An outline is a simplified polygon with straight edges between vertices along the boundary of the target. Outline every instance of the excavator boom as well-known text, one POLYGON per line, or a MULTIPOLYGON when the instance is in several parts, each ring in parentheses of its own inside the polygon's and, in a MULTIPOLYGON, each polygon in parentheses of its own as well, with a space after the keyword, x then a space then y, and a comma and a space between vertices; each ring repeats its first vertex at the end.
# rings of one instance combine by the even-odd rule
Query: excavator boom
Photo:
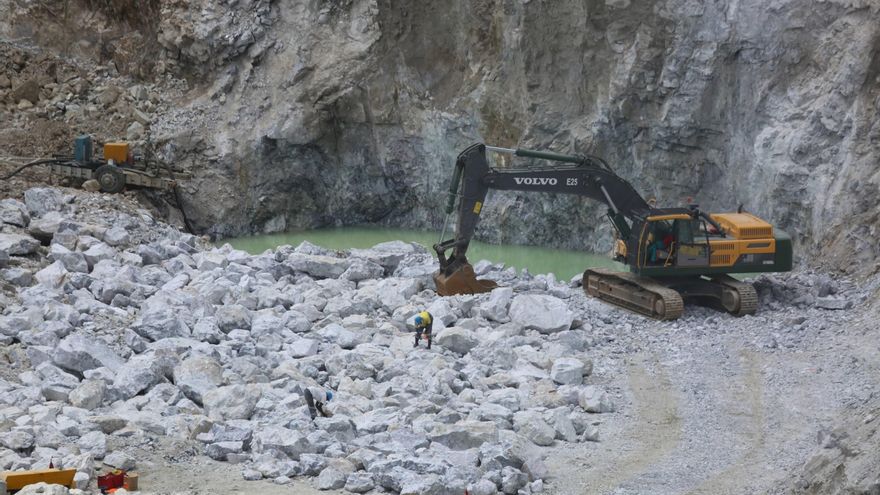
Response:
POLYGON ((455 199, 459 198, 458 216, 454 238, 438 243, 434 247, 440 261, 440 269, 434 277, 438 292, 443 295, 484 292, 496 287, 493 282, 477 280, 466 258, 467 249, 472 238, 489 189, 576 194, 606 203, 612 223, 623 236, 631 234, 628 219, 647 216, 651 208, 628 182, 615 174, 605 162, 596 157, 566 155, 539 151, 490 147, 475 143, 458 156, 447 203, 446 215, 454 212, 455 199), (567 163, 563 166, 516 169, 499 169, 490 167, 486 157, 486 149, 497 152, 567 163), (451 250, 451 257, 445 254, 451 250))

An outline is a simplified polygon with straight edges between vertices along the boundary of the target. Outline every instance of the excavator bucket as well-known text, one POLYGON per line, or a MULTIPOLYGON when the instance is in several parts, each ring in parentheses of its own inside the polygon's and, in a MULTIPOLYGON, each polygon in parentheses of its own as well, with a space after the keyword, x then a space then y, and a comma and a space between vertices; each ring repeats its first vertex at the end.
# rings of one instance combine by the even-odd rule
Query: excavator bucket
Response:
POLYGON ((436 292, 442 296, 447 296, 463 294, 472 294, 488 292, 497 287, 497 283, 490 280, 483 280, 477 279, 472 265, 465 263, 448 275, 444 275, 441 271, 434 272, 433 278, 436 286, 436 292))

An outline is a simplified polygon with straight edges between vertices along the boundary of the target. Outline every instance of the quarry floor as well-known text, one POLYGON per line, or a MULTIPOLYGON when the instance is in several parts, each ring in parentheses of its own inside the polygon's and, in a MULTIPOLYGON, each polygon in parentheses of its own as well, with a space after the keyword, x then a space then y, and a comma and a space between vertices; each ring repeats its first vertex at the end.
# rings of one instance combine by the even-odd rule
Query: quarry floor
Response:
MULTIPOLYGON (((682 321, 671 324, 646 320, 599 344, 591 356, 597 365, 593 376, 610 391, 614 391, 616 412, 597 416, 596 424, 601 428, 600 441, 551 447, 543 451, 550 475, 545 481, 545 494, 699 494, 792 493, 793 476, 820 446, 839 416, 873 398, 880 389, 880 356, 870 315, 858 308, 839 312, 822 312, 813 317, 827 324, 807 336, 791 322, 796 311, 790 308, 766 309, 756 317, 736 318, 699 307, 689 307, 682 321), (773 339, 774 329, 767 321, 782 321, 783 333, 803 333, 794 339, 773 339)), ((294 480, 288 485, 276 485, 268 481, 246 482, 235 468, 197 454, 183 461, 155 455, 141 469, 150 480, 150 488, 164 494, 184 491, 188 493, 321 493, 306 481, 294 480)), ((348 493, 340 490, 322 493, 348 493)))

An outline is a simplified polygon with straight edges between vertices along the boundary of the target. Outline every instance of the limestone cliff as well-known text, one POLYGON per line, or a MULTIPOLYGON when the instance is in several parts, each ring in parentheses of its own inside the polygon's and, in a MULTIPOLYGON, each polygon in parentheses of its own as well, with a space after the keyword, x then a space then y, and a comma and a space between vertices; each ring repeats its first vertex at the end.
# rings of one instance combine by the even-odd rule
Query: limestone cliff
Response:
MULTIPOLYGON (((378 223, 436 230, 442 223, 441 203, 456 153, 472 142, 602 155, 646 196, 675 207, 691 197, 708 210, 734 209, 741 204, 792 233, 806 262, 874 263, 878 255, 877 163, 880 151, 880 4, 871 0, 687 0, 429 1, 345 0, 329 2, 230 0, 226 2, 151 0, 157 18, 147 23, 128 22, 151 57, 147 77, 171 74, 188 79, 190 90, 150 126, 151 138, 164 158, 187 166, 197 177, 185 186, 187 208, 199 229, 222 236, 339 224, 378 223)), ((601 205, 577 198, 492 193, 478 234, 486 240, 606 249, 610 240, 601 205)), ((106 14, 106 4, 89 5, 106 14)))

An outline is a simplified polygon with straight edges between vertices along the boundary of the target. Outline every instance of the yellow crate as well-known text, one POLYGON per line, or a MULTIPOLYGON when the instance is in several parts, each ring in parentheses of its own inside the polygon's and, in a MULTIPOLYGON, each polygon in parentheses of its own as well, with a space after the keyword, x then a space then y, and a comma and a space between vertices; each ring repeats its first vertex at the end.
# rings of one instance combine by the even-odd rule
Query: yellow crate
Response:
POLYGON ((127 163, 129 151, 129 143, 121 142, 117 143, 107 143, 104 147, 104 160, 113 160, 118 164, 127 163))
POLYGON ((20 471, 9 471, 3 472, 0 476, 6 482, 7 490, 12 491, 19 490, 28 485, 34 484, 42 482, 49 484, 56 484, 66 486, 70 488, 75 488, 73 479, 76 473, 76 469, 68 469, 62 470, 50 469, 44 470, 20 471))

